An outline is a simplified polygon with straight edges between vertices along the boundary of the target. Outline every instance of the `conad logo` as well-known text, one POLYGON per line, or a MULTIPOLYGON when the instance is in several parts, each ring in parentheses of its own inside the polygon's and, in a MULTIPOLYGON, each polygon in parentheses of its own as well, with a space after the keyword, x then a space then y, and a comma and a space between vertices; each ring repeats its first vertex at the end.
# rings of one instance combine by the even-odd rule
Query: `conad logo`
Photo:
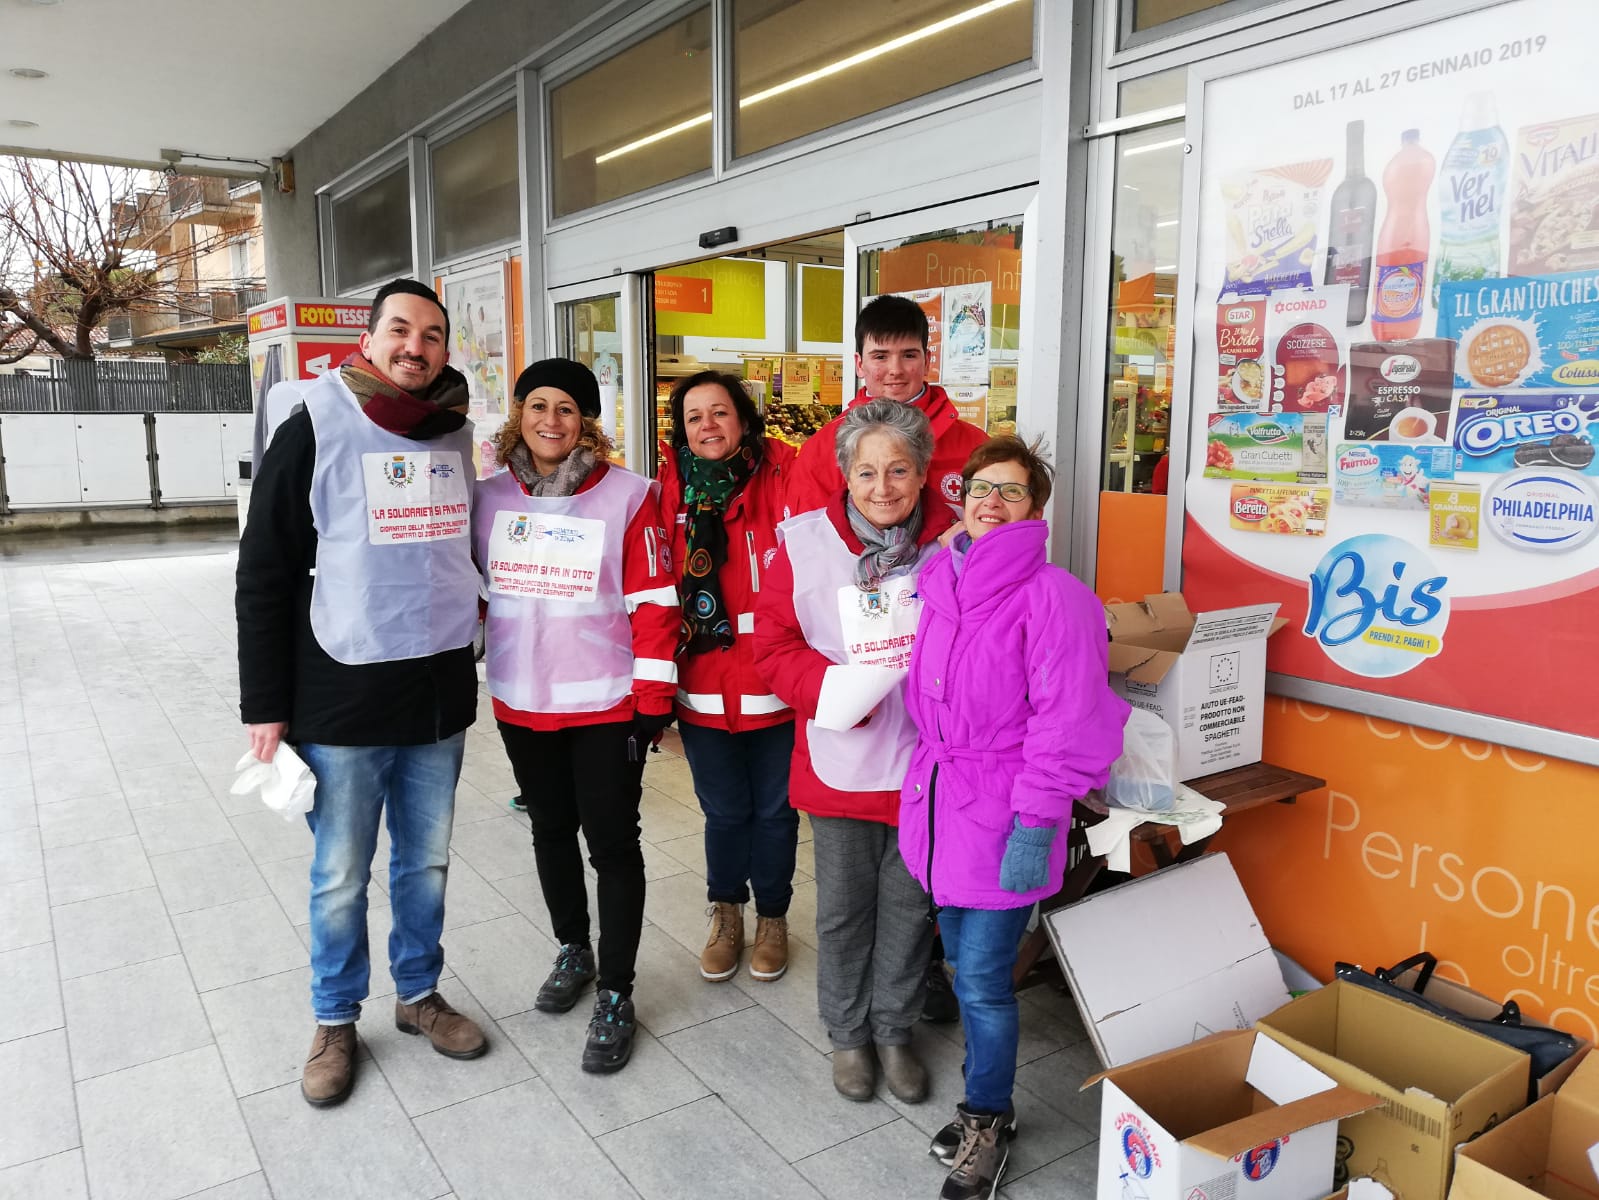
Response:
POLYGON ((1412 381, 1419 375, 1421 368, 1418 358, 1407 355, 1392 355, 1382 361, 1379 372, 1385 380, 1395 383, 1404 383, 1412 381))

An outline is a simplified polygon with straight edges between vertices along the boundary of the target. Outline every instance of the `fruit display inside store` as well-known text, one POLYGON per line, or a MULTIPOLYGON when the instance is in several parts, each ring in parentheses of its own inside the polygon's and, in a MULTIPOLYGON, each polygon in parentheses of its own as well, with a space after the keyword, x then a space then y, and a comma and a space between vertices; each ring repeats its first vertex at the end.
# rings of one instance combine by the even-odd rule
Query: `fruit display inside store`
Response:
POLYGON ((766 433, 797 446, 816 433, 829 421, 838 414, 839 409, 815 403, 799 404, 776 403, 766 406, 766 433))

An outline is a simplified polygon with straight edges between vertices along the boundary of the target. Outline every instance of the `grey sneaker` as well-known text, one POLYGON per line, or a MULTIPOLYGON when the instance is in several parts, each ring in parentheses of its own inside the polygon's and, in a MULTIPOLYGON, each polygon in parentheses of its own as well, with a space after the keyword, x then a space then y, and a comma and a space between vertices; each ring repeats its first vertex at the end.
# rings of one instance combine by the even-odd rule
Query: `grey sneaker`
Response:
POLYGON ((573 1008, 581 992, 596 976, 595 958, 590 948, 570 944, 562 946, 551 972, 537 994, 534 1007, 543 1012, 563 1013, 573 1008))
POLYGON ((1002 1116, 975 1114, 959 1104, 957 1111, 962 1136, 952 1168, 942 1187, 939 1200, 991 1200, 996 1194, 1008 1161, 1010 1141, 1001 1131, 1002 1116))
MULTIPOLYGON (((961 1143, 963 1130, 958 1113, 956 1118, 939 1130, 932 1138, 929 1147, 929 1154, 947 1167, 952 1166, 961 1143)), ((1001 1120, 1002 1135, 1008 1140, 1014 1140, 1019 1129, 1015 1119, 1014 1107, 1009 1107, 1001 1120)))

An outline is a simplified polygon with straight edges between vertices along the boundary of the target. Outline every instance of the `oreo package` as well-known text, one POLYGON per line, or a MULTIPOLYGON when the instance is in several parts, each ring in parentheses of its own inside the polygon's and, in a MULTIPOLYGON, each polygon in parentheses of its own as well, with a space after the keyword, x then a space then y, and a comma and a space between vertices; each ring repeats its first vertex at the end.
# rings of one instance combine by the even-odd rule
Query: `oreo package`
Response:
POLYGON ((1498 475, 1523 467, 1556 467, 1599 477, 1595 438, 1599 436, 1599 392, 1572 392, 1529 390, 1511 390, 1494 392, 1466 391, 1459 396, 1454 441, 1457 471, 1498 475))

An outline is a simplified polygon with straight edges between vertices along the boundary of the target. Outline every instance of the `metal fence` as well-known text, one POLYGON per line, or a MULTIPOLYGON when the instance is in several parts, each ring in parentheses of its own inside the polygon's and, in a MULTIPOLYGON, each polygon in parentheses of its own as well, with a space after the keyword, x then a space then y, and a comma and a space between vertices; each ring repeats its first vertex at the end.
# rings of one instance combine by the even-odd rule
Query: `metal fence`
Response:
POLYGON ((106 360, 64 361, 51 361, 49 374, 0 374, 0 413, 222 413, 251 411, 249 369, 243 364, 200 364, 106 360))

